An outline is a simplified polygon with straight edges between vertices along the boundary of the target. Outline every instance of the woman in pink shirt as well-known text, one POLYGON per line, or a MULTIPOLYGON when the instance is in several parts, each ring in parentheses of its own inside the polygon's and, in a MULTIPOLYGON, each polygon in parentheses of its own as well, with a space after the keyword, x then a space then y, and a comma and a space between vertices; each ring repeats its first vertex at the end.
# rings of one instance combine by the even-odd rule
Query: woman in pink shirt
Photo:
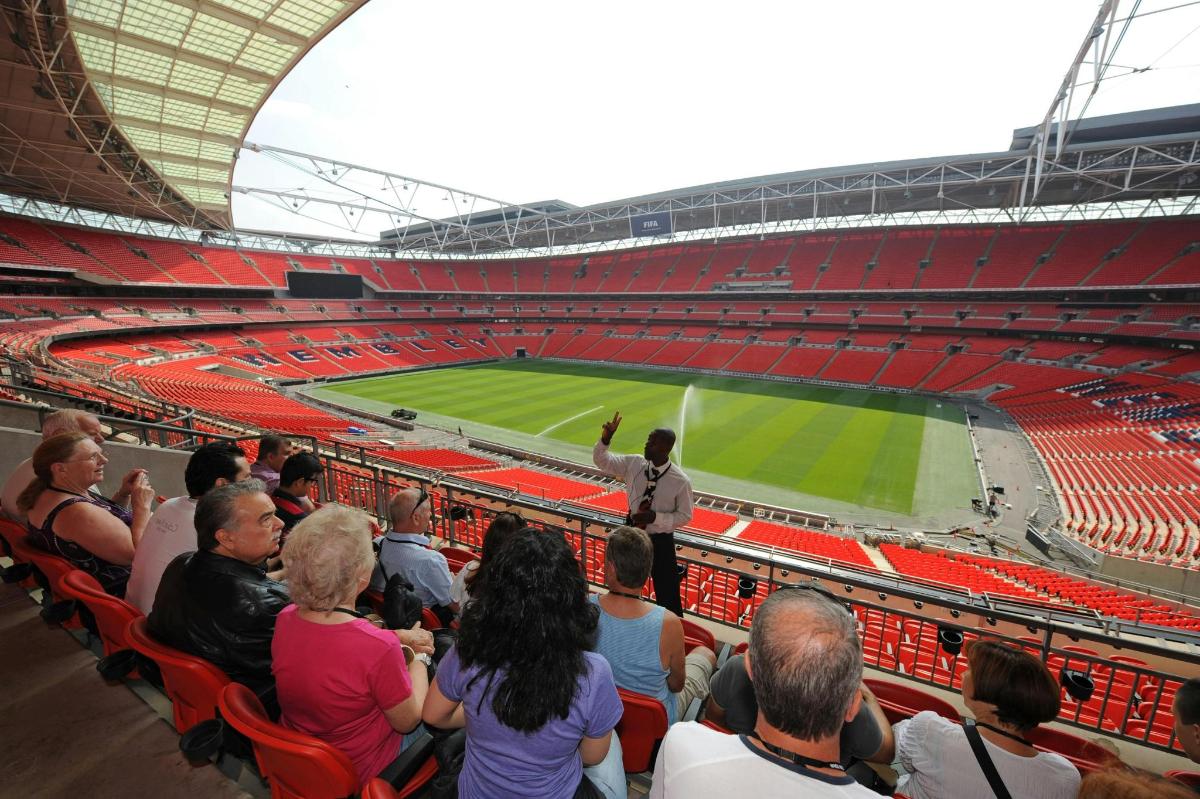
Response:
POLYGON ((414 631, 390 631, 377 628, 354 610, 354 599, 367 585, 374 565, 369 517, 360 511, 331 503, 312 513, 293 529, 282 552, 292 603, 279 614, 271 647, 282 725, 315 736, 343 751, 352 760, 362 783, 377 775, 389 779, 388 768, 404 748, 404 734, 417 729, 428 685, 427 668, 433 640, 419 653, 401 640, 424 644, 425 638, 414 638, 414 631))

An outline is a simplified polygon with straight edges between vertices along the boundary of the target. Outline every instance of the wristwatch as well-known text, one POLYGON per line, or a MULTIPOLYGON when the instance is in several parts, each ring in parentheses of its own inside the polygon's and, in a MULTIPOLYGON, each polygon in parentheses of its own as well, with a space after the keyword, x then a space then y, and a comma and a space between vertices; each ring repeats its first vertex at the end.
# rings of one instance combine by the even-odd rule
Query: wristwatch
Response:
POLYGON ((432 657, 427 653, 419 653, 415 654, 415 660, 423 663, 427 668, 432 666, 433 662, 432 657))

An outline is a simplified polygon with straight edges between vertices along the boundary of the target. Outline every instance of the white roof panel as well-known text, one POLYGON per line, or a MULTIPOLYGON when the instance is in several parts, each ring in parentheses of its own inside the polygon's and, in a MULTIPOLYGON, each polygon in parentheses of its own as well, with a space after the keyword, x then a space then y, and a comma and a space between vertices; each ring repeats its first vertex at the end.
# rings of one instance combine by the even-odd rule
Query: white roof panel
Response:
POLYGON ((74 41, 92 84, 123 134, 172 187, 200 208, 228 212, 227 191, 236 150, 253 117, 272 88, 310 46, 367 0, 67 0, 68 18, 74 41))

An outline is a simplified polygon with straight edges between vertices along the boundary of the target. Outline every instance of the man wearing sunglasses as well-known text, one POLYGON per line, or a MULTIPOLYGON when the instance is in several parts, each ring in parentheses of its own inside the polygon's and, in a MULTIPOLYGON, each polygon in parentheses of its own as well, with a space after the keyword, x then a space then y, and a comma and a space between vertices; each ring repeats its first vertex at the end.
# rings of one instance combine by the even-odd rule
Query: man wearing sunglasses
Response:
POLYGON ((621 417, 618 411, 611 421, 603 423, 601 436, 593 451, 593 461, 597 467, 623 481, 626 486, 628 509, 626 524, 643 529, 650 535, 654 554, 651 577, 658 605, 679 616, 683 615, 679 590, 680 578, 677 570, 673 532, 687 524, 692 517, 693 500, 690 479, 677 465, 670 462, 669 455, 677 439, 673 431, 663 428, 651 431, 645 444, 643 455, 614 455, 609 450, 612 438, 619 426, 621 417))
POLYGON ((451 597, 452 579, 445 556, 432 549, 428 534, 432 517, 432 501, 424 488, 411 487, 398 491, 389 502, 390 530, 380 541, 379 558, 372 577, 371 586, 374 590, 383 591, 390 577, 400 573, 410 584, 424 606, 430 608, 447 621, 459 612, 459 605, 451 597))

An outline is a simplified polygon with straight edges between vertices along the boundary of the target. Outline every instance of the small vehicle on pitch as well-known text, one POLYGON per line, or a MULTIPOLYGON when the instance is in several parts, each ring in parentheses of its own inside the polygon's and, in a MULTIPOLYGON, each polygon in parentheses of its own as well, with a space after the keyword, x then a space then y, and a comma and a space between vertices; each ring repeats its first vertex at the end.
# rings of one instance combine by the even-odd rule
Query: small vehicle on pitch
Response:
POLYGON ((407 421, 411 421, 417 419, 417 412, 403 408, 399 408, 391 411, 391 417, 397 419, 407 421))

